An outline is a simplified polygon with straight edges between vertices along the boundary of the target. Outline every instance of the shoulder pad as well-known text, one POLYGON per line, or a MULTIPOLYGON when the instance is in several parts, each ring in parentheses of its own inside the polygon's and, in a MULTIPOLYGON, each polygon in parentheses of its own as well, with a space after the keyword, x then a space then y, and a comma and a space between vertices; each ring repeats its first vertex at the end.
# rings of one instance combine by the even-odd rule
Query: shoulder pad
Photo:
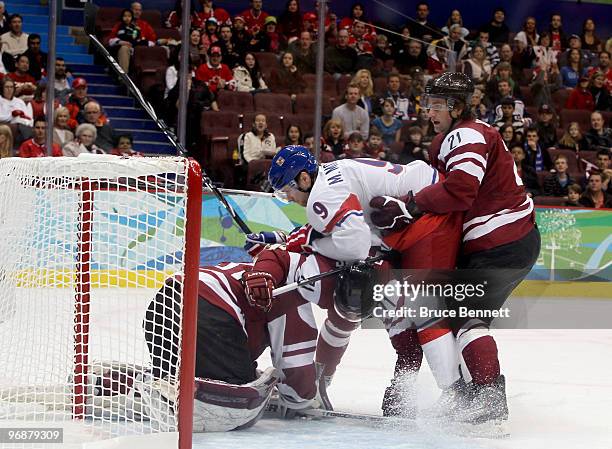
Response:
POLYGON ((463 127, 452 130, 449 134, 447 134, 442 142, 439 157, 440 160, 445 161, 446 157, 453 151, 468 144, 482 144, 486 143, 485 137, 481 132, 473 128, 463 127))

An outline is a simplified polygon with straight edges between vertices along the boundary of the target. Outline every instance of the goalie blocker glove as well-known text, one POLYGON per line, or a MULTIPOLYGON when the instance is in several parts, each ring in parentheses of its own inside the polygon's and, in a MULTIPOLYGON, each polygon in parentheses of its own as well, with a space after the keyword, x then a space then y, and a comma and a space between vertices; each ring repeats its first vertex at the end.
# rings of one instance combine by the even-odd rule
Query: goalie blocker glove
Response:
POLYGON ((245 289, 246 296, 250 305, 261 309, 267 312, 271 308, 273 298, 272 293, 276 285, 274 278, 270 273, 259 271, 245 271, 242 276, 242 282, 245 289))
POLYGON ((421 217, 422 213, 419 209, 415 201, 414 196, 411 191, 408 195, 397 198, 389 196, 382 196, 374 197, 370 202, 370 206, 374 209, 370 217, 372 222, 377 228, 387 231, 397 231, 403 229, 409 224, 421 217))

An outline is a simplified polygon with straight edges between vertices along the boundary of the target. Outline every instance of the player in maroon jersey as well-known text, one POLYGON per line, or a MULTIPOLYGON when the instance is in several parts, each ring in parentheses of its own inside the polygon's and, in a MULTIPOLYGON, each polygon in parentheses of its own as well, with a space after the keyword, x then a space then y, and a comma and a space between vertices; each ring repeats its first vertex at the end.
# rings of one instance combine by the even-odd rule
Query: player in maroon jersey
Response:
MULTIPOLYGON (((424 213, 445 214, 451 212, 464 212, 462 246, 457 263, 457 268, 470 270, 472 283, 486 283, 486 293, 483 299, 448 302, 447 307, 457 310, 460 305, 475 310, 497 310, 532 268, 539 254, 540 236, 536 226, 533 202, 527 195, 509 152, 499 133, 485 122, 473 119, 469 106, 474 87, 472 82, 464 73, 448 72, 428 82, 421 103, 426 109, 437 134, 430 148, 430 161, 446 177, 443 181, 424 188, 416 194, 401 199, 385 198, 373 199, 371 205, 379 209, 379 213, 372 215, 374 224, 385 229, 394 222, 404 224, 417 219, 424 213)), ((478 319, 459 316, 451 320, 452 330, 456 337, 460 354, 463 379, 455 386, 461 400, 456 401, 458 419, 476 423, 491 420, 506 420, 508 415, 504 376, 500 372, 496 343, 489 332, 491 318, 478 319)))
MULTIPOLYGON (((259 419, 275 384, 279 395, 279 408, 289 416, 302 409, 319 406, 321 399, 317 397, 317 373, 314 360, 318 332, 311 308, 311 302, 329 310, 334 322, 357 327, 363 303, 360 298, 353 304, 347 304, 348 297, 338 291, 360 291, 361 285, 371 288, 374 278, 363 275, 363 271, 350 271, 348 277, 331 277, 280 295, 272 301, 272 289, 335 268, 335 261, 319 255, 308 256, 288 252, 283 247, 261 250, 254 264, 238 263, 222 263, 216 266, 200 268, 198 288, 198 312, 196 358, 196 409, 194 422, 196 430, 227 430, 248 427, 259 419), (268 346, 271 350, 272 362, 275 372, 268 370, 261 376, 256 375, 256 360, 268 346), (354 323, 346 320, 351 314, 357 315, 354 323)), ((144 325, 145 335, 151 357, 153 379, 166 379, 175 375, 176 351, 179 346, 178 337, 167 330, 178 328, 175 295, 181 291, 176 277, 171 277, 149 305, 144 325)), ((329 356, 340 358, 345 348, 339 348, 340 353, 331 351, 329 356)))

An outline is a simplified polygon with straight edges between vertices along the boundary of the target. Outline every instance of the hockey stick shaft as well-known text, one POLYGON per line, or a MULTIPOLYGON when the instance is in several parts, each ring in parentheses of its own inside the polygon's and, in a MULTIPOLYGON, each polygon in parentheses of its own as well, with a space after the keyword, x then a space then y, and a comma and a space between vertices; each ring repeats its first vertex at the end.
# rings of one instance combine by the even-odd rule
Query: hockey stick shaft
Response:
MULTIPOLYGON (((348 266, 338 268, 322 273, 313 276, 296 282, 291 283, 281 287, 277 288, 272 291, 272 296, 275 297, 280 295, 294 290, 300 287, 308 284, 312 284, 320 280, 340 273, 350 268, 350 265, 346 265, 348 266)), ((380 255, 368 258, 363 262, 368 263, 374 263, 384 259, 386 255, 381 253, 380 255)))

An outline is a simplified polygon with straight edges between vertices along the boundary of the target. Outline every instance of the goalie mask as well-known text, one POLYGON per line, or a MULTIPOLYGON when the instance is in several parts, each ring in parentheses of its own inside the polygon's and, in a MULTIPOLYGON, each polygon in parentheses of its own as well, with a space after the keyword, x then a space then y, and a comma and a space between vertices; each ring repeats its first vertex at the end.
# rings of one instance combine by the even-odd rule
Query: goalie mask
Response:
POLYGON ((373 290, 377 278, 375 270, 371 265, 363 263, 353 265, 349 270, 342 272, 338 275, 334 297, 334 307, 337 313, 343 318, 352 322, 358 322, 369 317, 371 315, 375 305, 373 297, 373 290))

